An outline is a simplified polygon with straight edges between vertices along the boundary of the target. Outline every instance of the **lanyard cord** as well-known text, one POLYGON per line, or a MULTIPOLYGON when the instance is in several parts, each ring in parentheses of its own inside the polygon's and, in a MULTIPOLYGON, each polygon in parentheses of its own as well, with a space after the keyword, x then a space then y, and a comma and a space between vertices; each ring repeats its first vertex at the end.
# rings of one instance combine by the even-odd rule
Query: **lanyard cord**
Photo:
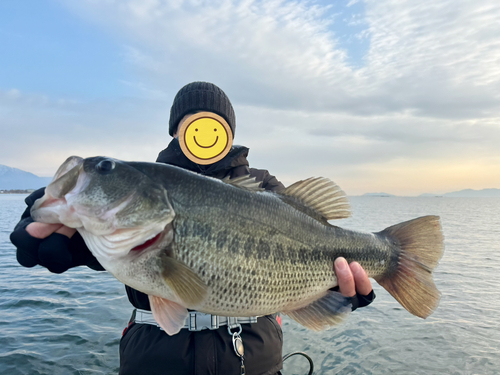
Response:
POLYGON ((314 370, 314 367, 312 359, 306 353, 302 352, 295 352, 287 354, 283 358, 283 362, 290 357, 295 355, 299 355, 303 356, 308 360, 310 367, 308 375, 312 375, 314 370))

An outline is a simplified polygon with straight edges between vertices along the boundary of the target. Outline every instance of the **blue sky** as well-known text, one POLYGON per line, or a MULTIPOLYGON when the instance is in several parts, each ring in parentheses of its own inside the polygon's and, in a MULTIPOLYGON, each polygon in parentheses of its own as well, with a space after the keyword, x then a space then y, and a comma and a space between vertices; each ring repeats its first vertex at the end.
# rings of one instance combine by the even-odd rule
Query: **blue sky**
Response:
POLYGON ((112 36, 95 27, 69 11, 56 2, 50 1, 25 1, 7 0, 0 3, 0 42, 2 46, 0 50, 0 81, 3 88, 15 88, 24 92, 40 93, 54 97, 64 96, 90 99, 125 95, 128 87, 119 81, 127 76, 127 65, 121 55, 121 46, 112 36))
MULTIPOLYGON (((71 12, 56 1, 33 1, 29 2, 9 0, 0 3, 0 41, 3 48, 0 51, 0 81, 3 87, 11 87, 24 91, 43 93, 52 96, 72 96, 88 99, 96 99, 116 96, 141 95, 139 91, 123 82, 135 74, 133 67, 124 57, 125 52, 120 37, 104 30, 71 12)), ((322 15, 340 48, 346 52, 347 63, 355 69, 364 66, 363 58, 367 53, 369 45, 369 34, 362 36, 367 30, 367 25, 364 21, 364 3, 356 2, 348 6, 349 1, 339 1, 329 5, 327 0, 316 3, 325 7, 322 15)))
POLYGON ((494 1, 475 2, 442 0, 414 2, 382 0, 353 1, 261 0, 66 0, 22 1, 0 1, 0 130, 0 163, 45 176, 51 175, 68 155, 106 155, 128 160, 152 160, 169 142, 167 127, 169 111, 175 93, 185 84, 195 80, 210 81, 220 86, 230 97, 238 116, 236 142, 250 147, 250 165, 268 169, 287 184, 313 175, 330 177, 350 194, 378 191, 410 195, 473 188, 500 187, 500 156, 497 145, 500 140, 500 47, 499 5, 494 1))
POLYGON ((331 18, 331 22, 330 28, 334 34, 339 47, 347 52, 347 63, 354 68, 359 68, 365 65, 364 58, 369 51, 370 41, 369 26, 366 20, 365 5, 364 1, 321 1, 320 4, 331 7, 326 15, 331 18))

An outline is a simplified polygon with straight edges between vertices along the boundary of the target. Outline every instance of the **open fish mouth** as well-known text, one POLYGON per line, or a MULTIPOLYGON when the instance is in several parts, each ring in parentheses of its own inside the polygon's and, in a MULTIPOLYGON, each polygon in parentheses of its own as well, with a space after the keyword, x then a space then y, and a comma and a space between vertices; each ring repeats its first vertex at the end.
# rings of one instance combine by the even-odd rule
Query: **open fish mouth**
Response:
POLYGON ((84 189, 87 182, 84 174, 82 174, 84 159, 76 156, 70 157, 60 166, 51 182, 45 190, 45 195, 36 201, 31 210, 31 214, 34 220, 46 223, 63 223, 67 226, 75 228, 82 225, 81 221, 74 217, 75 209, 68 209, 68 199, 70 199, 69 193, 73 192, 72 196, 84 189))
POLYGON ((95 244, 98 253, 103 256, 122 257, 131 252, 136 256, 146 250, 153 249, 170 241, 168 233, 172 227, 167 227, 175 215, 167 197, 167 193, 165 189, 128 164, 112 158, 98 157, 84 159, 80 157, 72 156, 63 163, 56 173, 53 180, 46 188, 44 196, 35 202, 31 210, 33 219, 40 222, 64 225, 78 230, 87 242, 95 244), (127 179, 127 183, 123 183, 123 179, 127 179))

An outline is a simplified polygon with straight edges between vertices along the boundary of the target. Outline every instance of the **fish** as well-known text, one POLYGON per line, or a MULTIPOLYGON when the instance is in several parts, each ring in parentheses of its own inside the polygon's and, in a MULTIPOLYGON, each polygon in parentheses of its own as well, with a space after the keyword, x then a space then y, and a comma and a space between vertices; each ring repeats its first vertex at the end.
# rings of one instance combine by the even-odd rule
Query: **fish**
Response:
POLYGON ((92 253, 106 270, 123 283, 148 295, 154 318, 168 335, 176 334, 184 325, 189 309, 222 316, 260 316, 281 312, 311 330, 319 331, 332 327, 346 319, 350 311, 350 300, 334 289, 338 284, 334 269, 335 258, 343 257, 349 262, 356 261, 411 314, 424 319, 432 314, 439 304, 440 294, 433 280, 433 272, 444 252, 443 235, 439 216, 425 216, 394 225, 375 233, 358 232, 333 225, 328 222, 350 216, 350 206, 345 193, 332 181, 323 177, 314 177, 299 181, 278 192, 265 191, 249 176, 220 180, 162 163, 128 162, 102 156, 86 158, 71 156, 60 166, 44 194, 32 207, 31 214, 35 221, 46 223, 60 223, 77 230, 92 253))

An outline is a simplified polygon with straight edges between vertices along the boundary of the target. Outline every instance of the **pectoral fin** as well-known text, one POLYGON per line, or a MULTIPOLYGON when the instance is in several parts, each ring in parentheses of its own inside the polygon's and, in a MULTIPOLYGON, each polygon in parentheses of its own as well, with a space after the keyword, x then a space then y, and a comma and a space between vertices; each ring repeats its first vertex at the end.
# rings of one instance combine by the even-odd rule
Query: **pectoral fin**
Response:
POLYGON ((148 295, 149 300, 154 319, 168 335, 172 335, 176 334, 184 327, 186 318, 188 316, 188 312, 186 308, 172 301, 155 296, 148 295))
POLYGON ((163 259, 163 271, 162 275, 166 283, 185 305, 191 308, 193 308, 204 300, 207 294, 207 286, 203 280, 190 268, 182 262, 172 257, 165 255, 163 259))
POLYGON ((284 311, 285 314, 305 327, 315 331, 320 331, 342 322, 351 313, 351 299, 343 296, 341 293, 332 291, 327 291, 326 295, 321 298, 302 308, 291 311, 284 311))

